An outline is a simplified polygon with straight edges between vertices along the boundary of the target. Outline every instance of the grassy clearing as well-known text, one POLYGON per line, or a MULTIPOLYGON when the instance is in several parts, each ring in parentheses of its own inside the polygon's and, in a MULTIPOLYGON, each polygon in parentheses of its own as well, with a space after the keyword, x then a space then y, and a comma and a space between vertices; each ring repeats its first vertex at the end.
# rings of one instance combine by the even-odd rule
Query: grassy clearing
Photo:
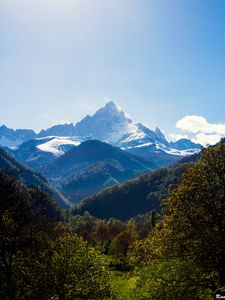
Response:
POLYGON ((120 300, 131 300, 133 299, 132 294, 132 292, 135 288, 138 277, 134 275, 131 273, 124 273, 116 271, 111 271, 111 276, 110 274, 111 280, 111 285, 112 293, 115 299, 120 300))

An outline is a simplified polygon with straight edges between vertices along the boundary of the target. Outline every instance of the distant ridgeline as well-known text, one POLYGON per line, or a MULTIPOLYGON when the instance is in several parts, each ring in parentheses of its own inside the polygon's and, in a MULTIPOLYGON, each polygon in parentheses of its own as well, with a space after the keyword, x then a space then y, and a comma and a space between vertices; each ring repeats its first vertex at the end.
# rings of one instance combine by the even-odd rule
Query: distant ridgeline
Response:
MULTIPOLYGON (((200 152, 201 146, 186 139, 181 139, 176 142, 169 142, 159 128, 152 130, 140 123, 134 124, 131 119, 114 102, 109 102, 103 107, 96 111, 92 116, 88 115, 76 124, 59 124, 38 133, 28 129, 12 130, 3 125, 0 129, 0 145, 10 155, 6 158, 6 153, 1 150, 1 157, 3 169, 17 176, 22 181, 29 185, 31 184, 41 186, 55 197, 57 202, 64 208, 69 208, 71 204, 77 203, 93 194, 101 191, 108 187, 115 185, 162 167, 166 167, 175 163, 184 157, 200 152)), ((160 201, 154 199, 141 204, 142 210, 157 206, 160 201)), ((141 191, 139 197, 147 197, 152 190, 141 191)), ((136 212, 137 206, 132 214, 136 212)), ((133 191, 130 199, 132 200, 133 191)), ((83 202, 80 207, 83 207, 83 202)))
POLYGON ((8 128, 4 125, 0 127, 0 145, 8 148, 16 158, 32 167, 36 167, 48 163, 54 159, 54 157, 62 155, 73 146, 77 146, 82 142, 89 140, 98 140, 112 145, 149 160, 157 167, 166 166, 187 155, 190 155, 199 151, 202 146, 194 143, 187 139, 181 139, 175 142, 169 142, 158 127, 154 130, 149 129, 141 123, 134 124, 130 118, 116 105, 111 101, 103 107, 96 111, 93 116, 88 115, 79 122, 75 124, 59 124, 42 131, 37 134, 33 130, 23 129, 14 130, 8 128))
POLYGON ((194 161, 199 157, 199 153, 183 159, 170 167, 160 169, 150 172, 152 166, 150 162, 141 158, 130 154, 116 147, 97 141, 86 141, 79 146, 73 148, 58 158, 52 163, 42 168, 43 174, 48 177, 56 180, 60 178, 60 185, 61 193, 55 188, 48 184, 47 180, 38 172, 31 169, 20 163, 8 153, 4 150, 0 148, 0 169, 13 176, 21 182, 29 186, 39 186, 53 197, 60 206, 64 208, 70 208, 72 201, 78 201, 88 195, 103 188, 103 190, 90 196, 76 205, 72 210, 74 214, 82 214, 87 210, 91 215, 101 218, 109 218, 114 217, 122 220, 126 220, 136 215, 145 213, 154 209, 160 210, 160 206, 161 200, 167 196, 170 188, 178 183, 183 173, 186 169, 190 162, 194 161), (137 176, 138 173, 148 172, 134 179, 121 183, 118 182, 137 176), (107 185, 114 185, 107 189, 107 185))

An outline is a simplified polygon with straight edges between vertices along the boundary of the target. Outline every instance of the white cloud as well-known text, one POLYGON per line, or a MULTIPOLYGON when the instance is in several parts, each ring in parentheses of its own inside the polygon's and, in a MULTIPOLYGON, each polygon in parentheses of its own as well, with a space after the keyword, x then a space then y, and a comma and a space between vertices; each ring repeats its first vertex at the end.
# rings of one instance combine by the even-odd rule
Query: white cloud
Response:
POLYGON ((176 123, 176 127, 182 130, 192 133, 197 133, 216 134, 225 135, 225 124, 217 124, 209 123, 206 118, 202 117, 203 116, 192 115, 188 115, 183 118, 176 123))
POLYGON ((182 134, 172 134, 170 135, 171 139, 184 135, 189 136, 193 142, 199 143, 203 145, 207 145, 208 144, 212 145, 217 143, 221 138, 225 136, 225 124, 216 123, 212 123, 208 122, 206 118, 202 116, 196 115, 187 115, 181 119, 176 123, 176 127, 182 131, 182 134))
POLYGON ((213 145, 220 141, 220 140, 222 136, 217 134, 208 134, 200 133, 196 135, 195 138, 192 139, 193 142, 198 143, 204 145, 209 145, 207 144, 213 145))

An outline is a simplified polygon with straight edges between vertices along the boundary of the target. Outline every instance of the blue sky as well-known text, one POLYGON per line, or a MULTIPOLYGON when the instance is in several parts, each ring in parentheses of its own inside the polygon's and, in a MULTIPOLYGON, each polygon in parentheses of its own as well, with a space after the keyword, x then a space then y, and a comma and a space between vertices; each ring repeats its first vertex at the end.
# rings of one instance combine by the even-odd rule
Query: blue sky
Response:
POLYGON ((167 135, 180 134, 200 140, 197 136, 201 134, 201 139, 211 141, 225 133, 225 1, 220 0, 67 0, 0 0, 0 102, 1 106, 0 123, 15 128, 32 128, 38 131, 57 123, 78 121, 86 114, 90 114, 110 100, 116 101, 136 122, 142 122, 152 128, 159 126, 167 135), (195 129, 189 130, 194 123, 195 129))

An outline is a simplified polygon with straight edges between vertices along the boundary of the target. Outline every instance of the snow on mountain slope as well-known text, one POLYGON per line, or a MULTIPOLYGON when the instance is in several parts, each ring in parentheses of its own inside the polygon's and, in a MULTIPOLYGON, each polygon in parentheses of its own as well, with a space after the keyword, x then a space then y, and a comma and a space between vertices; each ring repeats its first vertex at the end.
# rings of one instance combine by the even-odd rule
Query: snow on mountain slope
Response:
MULTIPOLYGON (((116 141, 117 146, 121 147, 122 148, 127 149, 135 147, 139 147, 144 144, 148 143, 154 143, 161 140, 161 138, 153 131, 144 126, 143 124, 139 123, 137 124, 133 124, 132 128, 133 129, 121 137, 121 138, 117 143, 116 141)), ((165 143, 167 143, 166 140, 165 143)))
POLYGON ((73 137, 52 137, 52 139, 42 144, 37 145, 36 148, 40 150, 45 152, 49 152, 56 156, 59 156, 63 154, 73 146, 78 146, 81 142, 81 140, 77 138, 73 137))
POLYGON ((160 143, 156 143, 156 150, 163 151, 168 154, 174 155, 177 156, 184 156, 191 155, 195 153, 197 153, 201 150, 200 149, 194 148, 195 149, 191 148, 190 148, 182 150, 177 149, 169 147, 166 146, 160 143))
POLYGON ((116 144, 116 145, 125 150, 128 150, 138 148, 146 148, 146 151, 151 151, 157 153, 160 151, 171 155, 180 156, 184 156, 193 154, 200 151, 200 145, 195 144, 188 140, 178 142, 174 143, 169 143, 166 139, 163 133, 162 133, 158 127, 154 132, 140 123, 134 125, 136 131, 131 132, 123 136, 116 144))

